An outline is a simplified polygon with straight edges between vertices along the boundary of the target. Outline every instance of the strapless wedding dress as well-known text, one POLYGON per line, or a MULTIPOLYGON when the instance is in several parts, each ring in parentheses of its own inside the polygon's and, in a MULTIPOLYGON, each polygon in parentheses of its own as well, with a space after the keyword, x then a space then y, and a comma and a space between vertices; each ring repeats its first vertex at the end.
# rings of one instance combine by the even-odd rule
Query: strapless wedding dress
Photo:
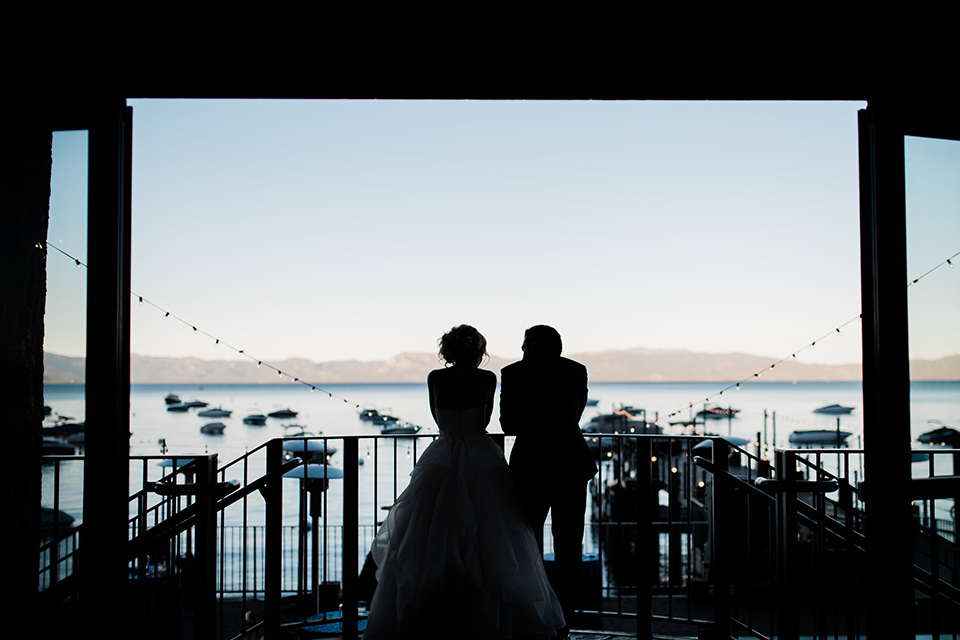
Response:
POLYGON ((371 604, 364 640, 407 638, 551 638, 564 623, 560 605, 548 581, 533 533, 520 512, 503 452, 486 434, 484 406, 462 411, 437 410, 441 436, 426 448, 411 475, 411 482, 392 507, 373 544, 372 555, 377 564, 378 585, 371 604))

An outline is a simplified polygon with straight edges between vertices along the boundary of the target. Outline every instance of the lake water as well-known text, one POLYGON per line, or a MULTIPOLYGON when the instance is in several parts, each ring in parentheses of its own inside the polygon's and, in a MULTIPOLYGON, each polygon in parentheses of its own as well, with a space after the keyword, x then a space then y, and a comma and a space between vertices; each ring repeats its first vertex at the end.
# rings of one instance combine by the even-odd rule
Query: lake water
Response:
MULTIPOLYGON (((300 383, 268 385, 131 385, 131 455, 159 455, 164 440, 168 453, 216 452, 222 461, 232 459, 270 439, 284 434, 283 424, 299 424, 317 435, 372 435, 378 430, 357 418, 357 405, 373 407, 429 429, 435 429, 429 409, 425 384, 354 384, 330 385, 314 392, 300 383), (200 418, 194 409, 187 413, 167 412, 163 397, 174 392, 183 400, 199 399, 234 412, 230 418, 200 418), (251 413, 264 413, 288 407, 300 413, 295 419, 271 419, 262 427, 244 425, 241 418, 251 413), (200 434, 199 427, 209 422, 223 422, 227 427, 222 437, 200 434)), ((862 446, 862 391, 860 382, 833 382, 779 383, 748 383, 717 398, 719 406, 740 409, 736 420, 710 420, 709 427, 716 433, 752 438, 764 430, 764 415, 767 411, 767 441, 774 443, 774 411, 777 446, 786 447, 789 433, 797 429, 836 428, 836 417, 812 413, 816 407, 835 403, 856 407, 852 414, 840 417, 842 428, 855 434, 849 445, 862 446)), ((590 397, 599 400, 598 406, 585 409, 583 422, 620 404, 646 408, 648 421, 659 415, 661 424, 689 417, 691 403, 695 412, 703 401, 727 385, 720 383, 591 383, 590 397), (672 419, 667 415, 679 411, 672 419)), ((912 437, 934 428, 933 419, 960 429, 960 382, 914 382, 911 387, 912 437)), ((45 389, 45 402, 56 414, 85 419, 83 385, 48 385, 45 389)), ((499 432, 497 406, 488 431, 499 432)), ((549 419, 549 408, 543 418, 549 419)))
MULTIPOLYGON (((302 384, 268 385, 132 385, 130 399, 131 425, 130 454, 139 455, 218 453, 221 466, 273 438, 290 435, 283 425, 298 424, 313 434, 375 436, 380 429, 358 418, 358 407, 372 407, 424 427, 421 433, 436 433, 428 405, 426 384, 364 384, 330 385, 312 392, 302 384), (185 401, 197 399, 234 411, 230 418, 201 418, 195 409, 185 413, 169 412, 163 398, 172 392, 185 401), (245 415, 290 408, 299 413, 295 419, 269 419, 264 426, 248 426, 241 421, 245 415), (202 435, 199 427, 212 421, 226 424, 224 435, 202 435)), ((741 410, 735 419, 709 420, 708 429, 713 433, 755 439, 759 433, 768 443, 787 448, 789 434, 796 429, 836 429, 837 417, 812 413, 814 408, 834 403, 856 407, 852 414, 840 417, 842 429, 854 433, 848 445, 862 448, 862 388, 859 382, 801 383, 753 383, 725 392, 717 404, 741 410)), ((360 487, 361 555, 367 547, 382 510, 403 487, 416 456, 428 442, 408 439, 375 441, 360 440, 360 487), (381 464, 371 464, 378 454, 381 464)), ((599 404, 586 409, 582 422, 624 404, 646 409, 648 421, 657 417, 667 433, 682 431, 667 426, 669 421, 687 419, 703 401, 728 385, 717 383, 591 383, 589 393, 599 404)), ((912 438, 937 426, 935 420, 960 429, 960 382, 914 382, 911 388, 912 438)), ((45 401, 56 415, 85 419, 83 385, 50 385, 45 388, 45 401)), ((82 462, 72 462, 61 466, 59 508, 82 520, 82 462)), ((302 505, 298 480, 284 480, 283 524, 296 526, 302 505)), ((343 497, 340 482, 332 481, 325 495, 324 521, 339 522, 343 497)), ((43 506, 53 506, 53 466, 43 465, 43 506)), ((226 514, 224 525, 239 525, 244 515, 237 509, 226 514)), ((262 517, 263 500, 251 500, 251 519, 262 517)), ((165 471, 151 460, 146 468, 154 481, 165 471)), ((359 461, 345 461, 341 453, 335 454, 329 463, 339 467, 359 461)), ((143 467, 131 471, 131 490, 138 485, 143 467)), ((499 432, 497 406, 488 431, 499 432)), ((251 474, 262 472, 262 458, 259 469, 255 464, 251 474)), ((549 408, 544 408, 544 420, 550 420, 549 408)), ((329 561, 335 565, 336 549, 329 561)))

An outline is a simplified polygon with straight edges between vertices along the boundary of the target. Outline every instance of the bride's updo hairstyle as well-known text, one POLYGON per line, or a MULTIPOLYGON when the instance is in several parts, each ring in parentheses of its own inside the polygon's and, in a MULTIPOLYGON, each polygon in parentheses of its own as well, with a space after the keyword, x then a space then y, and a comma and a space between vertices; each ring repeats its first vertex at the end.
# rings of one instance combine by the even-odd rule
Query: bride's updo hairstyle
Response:
POLYGON ((452 328, 438 340, 439 348, 439 355, 448 365, 463 364, 478 367, 482 361, 487 355, 485 338, 473 326, 463 324, 452 328))

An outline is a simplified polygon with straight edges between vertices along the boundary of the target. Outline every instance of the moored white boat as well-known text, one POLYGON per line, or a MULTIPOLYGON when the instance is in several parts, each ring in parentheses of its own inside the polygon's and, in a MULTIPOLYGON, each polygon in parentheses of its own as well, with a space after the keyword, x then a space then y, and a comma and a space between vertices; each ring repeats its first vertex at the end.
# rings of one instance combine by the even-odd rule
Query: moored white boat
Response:
POLYGON ((820 414, 837 415, 850 414, 854 409, 854 407, 849 407, 836 404, 831 404, 816 409, 812 412, 820 414))

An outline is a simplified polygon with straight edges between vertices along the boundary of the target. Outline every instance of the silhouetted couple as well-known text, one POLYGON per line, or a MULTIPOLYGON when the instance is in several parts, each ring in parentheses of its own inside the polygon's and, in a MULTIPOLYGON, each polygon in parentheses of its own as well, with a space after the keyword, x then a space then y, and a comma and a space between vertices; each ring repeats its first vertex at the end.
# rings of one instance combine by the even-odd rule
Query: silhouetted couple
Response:
POLYGON ((580 591, 581 554, 587 481, 598 471, 579 430, 579 420, 586 403, 587 377, 583 365, 561 357, 561 338, 554 328, 541 325, 526 330, 523 359, 501 370, 500 421, 504 433, 517 436, 508 468, 501 449, 486 435, 497 385, 495 373, 478 368, 486 354, 486 340, 475 328, 461 324, 440 337, 440 355, 447 367, 430 372, 427 380, 431 410, 441 436, 425 449, 411 475, 410 484, 393 505, 374 542, 372 554, 377 563, 379 582, 372 601, 364 638, 547 638, 565 635, 580 591), (555 562, 552 586, 545 573, 542 557, 543 526, 548 511, 552 509, 555 562))

